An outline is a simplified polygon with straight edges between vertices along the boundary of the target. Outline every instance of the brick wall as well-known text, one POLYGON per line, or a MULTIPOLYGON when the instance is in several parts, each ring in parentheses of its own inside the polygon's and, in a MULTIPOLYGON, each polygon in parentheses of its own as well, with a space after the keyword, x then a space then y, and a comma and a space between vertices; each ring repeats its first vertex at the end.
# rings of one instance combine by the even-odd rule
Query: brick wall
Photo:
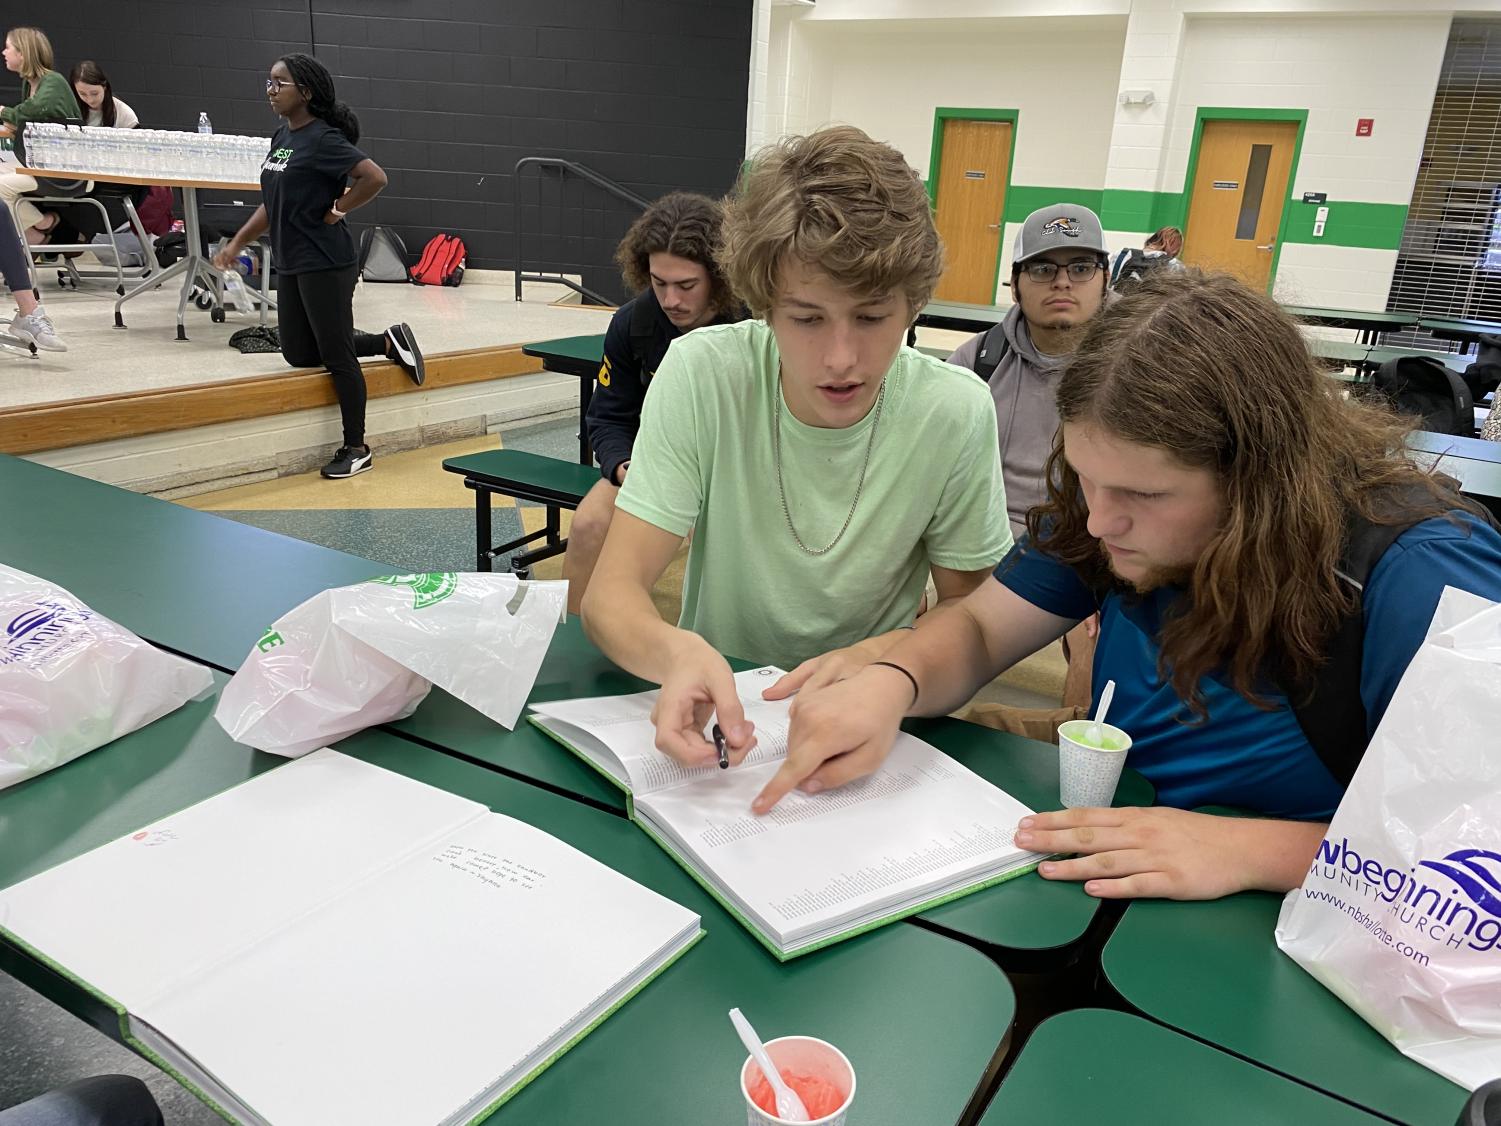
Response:
MULTIPOLYGON (((192 129, 200 109, 209 112, 217 131, 269 135, 278 123, 264 101, 264 75, 278 54, 312 50, 336 76, 339 95, 361 116, 363 147, 390 175, 389 188, 358 218, 395 227, 413 253, 439 228, 464 237, 474 267, 511 268, 515 257, 514 164, 525 155, 550 155, 576 160, 648 199, 677 188, 720 195, 732 184, 744 153, 752 0, 235 0, 181 0, 104 4, 81 0, 53 0, 38 20, 54 41, 61 71, 85 56, 97 60, 146 126, 192 129)), ((532 169, 521 178, 522 223, 528 266, 583 274, 587 286, 616 297, 622 289, 609 258, 635 211, 591 186, 532 169)), ((16 97, 8 85, 0 85, 0 102, 16 97)))

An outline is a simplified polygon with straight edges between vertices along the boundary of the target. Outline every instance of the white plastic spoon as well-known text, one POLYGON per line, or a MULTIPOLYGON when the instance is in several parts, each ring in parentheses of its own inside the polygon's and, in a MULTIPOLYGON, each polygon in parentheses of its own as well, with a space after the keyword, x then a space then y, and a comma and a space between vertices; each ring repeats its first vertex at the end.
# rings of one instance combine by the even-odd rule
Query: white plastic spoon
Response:
POLYGON ((1112 701, 1115 688, 1115 681, 1110 679, 1102 693, 1100 703, 1089 730, 1089 738, 1092 744, 1097 747, 1101 746, 1103 742, 1103 735, 1102 726, 1105 722, 1109 707, 1112 701))
POLYGON ((754 1030, 738 1008, 732 1008, 729 1012, 730 1019, 744 1046, 761 1069, 774 1093, 777 1116, 789 1122, 808 1123, 811 1119, 801 1098, 785 1084, 754 1030))

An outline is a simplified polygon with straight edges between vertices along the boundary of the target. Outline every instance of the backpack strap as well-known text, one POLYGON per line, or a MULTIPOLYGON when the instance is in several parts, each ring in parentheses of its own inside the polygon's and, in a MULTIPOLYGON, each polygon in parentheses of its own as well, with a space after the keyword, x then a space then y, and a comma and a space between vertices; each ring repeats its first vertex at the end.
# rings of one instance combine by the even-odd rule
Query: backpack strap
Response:
POLYGON ((466 249, 464 243, 456 236, 450 235, 439 268, 439 282, 445 286, 458 286, 462 280, 466 258, 466 249))
POLYGON ((436 280, 430 278, 447 237, 441 233, 432 237, 425 246, 417 264, 410 269, 410 276, 413 284, 437 284, 436 280))
POLYGON ((1314 673, 1311 686, 1289 687, 1289 703, 1308 742, 1342 788, 1349 784, 1368 744, 1368 719, 1360 691, 1365 630, 1363 598, 1365 585, 1377 562, 1391 544, 1413 525, 1377 525, 1365 521, 1356 521, 1336 575, 1356 591, 1358 599, 1355 609, 1343 617, 1325 647, 1325 660, 1314 673))
MULTIPOLYGON (((1283 682, 1290 705, 1307 740, 1341 786, 1349 785, 1368 745, 1368 717, 1361 695, 1361 686, 1365 630, 1363 600, 1366 583, 1385 551, 1404 533, 1430 516, 1393 524, 1378 524, 1358 517, 1351 520, 1345 549, 1337 573, 1339 579, 1354 588, 1360 599, 1353 611, 1342 618, 1325 648, 1325 661, 1314 673, 1310 683, 1299 685, 1283 682)), ((1394 491, 1389 506, 1394 509, 1404 506, 1404 498, 1427 499, 1427 493, 1414 488, 1394 491)), ((1497 525, 1490 517, 1464 510, 1470 515, 1497 525)))
POLYGON ((1003 330, 1003 323, 997 323, 989 328, 981 341, 973 367, 976 374, 987 383, 1002 360, 1010 351, 1010 343, 1003 330))

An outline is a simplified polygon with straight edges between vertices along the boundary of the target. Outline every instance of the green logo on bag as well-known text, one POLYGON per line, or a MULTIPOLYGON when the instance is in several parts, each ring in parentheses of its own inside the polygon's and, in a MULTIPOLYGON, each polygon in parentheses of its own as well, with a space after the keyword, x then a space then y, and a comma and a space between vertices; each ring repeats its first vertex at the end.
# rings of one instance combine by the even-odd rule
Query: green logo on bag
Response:
POLYGON ((257 641, 256 646, 257 650, 263 653, 275 647, 282 646, 285 642, 281 635, 274 629, 270 629, 257 641))
POLYGON ((422 610, 444 600, 457 590, 459 576, 455 573, 434 573, 382 576, 368 581, 387 585, 409 587, 414 593, 413 610, 422 610))

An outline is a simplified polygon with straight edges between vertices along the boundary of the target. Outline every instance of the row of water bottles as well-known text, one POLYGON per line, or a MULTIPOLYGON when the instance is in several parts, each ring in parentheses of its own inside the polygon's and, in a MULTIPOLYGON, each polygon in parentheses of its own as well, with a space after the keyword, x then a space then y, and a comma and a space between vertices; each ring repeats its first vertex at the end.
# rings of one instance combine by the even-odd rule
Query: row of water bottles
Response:
POLYGON ((259 183, 261 166, 271 146, 268 138, 140 128, 129 129, 30 122, 25 129, 25 153, 28 166, 48 170, 86 172, 108 175, 153 177, 233 183, 259 183))

